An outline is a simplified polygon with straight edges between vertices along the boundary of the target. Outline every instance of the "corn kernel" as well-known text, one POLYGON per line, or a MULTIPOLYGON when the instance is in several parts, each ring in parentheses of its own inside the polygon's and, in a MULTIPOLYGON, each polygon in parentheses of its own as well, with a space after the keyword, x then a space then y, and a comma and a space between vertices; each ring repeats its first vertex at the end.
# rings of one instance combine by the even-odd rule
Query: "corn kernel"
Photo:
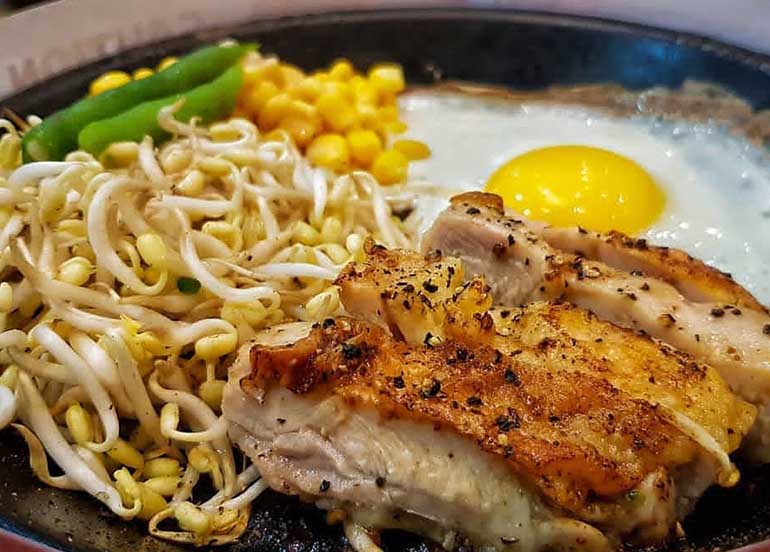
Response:
POLYGON ((294 226, 292 236, 292 240, 303 244, 304 245, 314 245, 320 242, 320 235, 318 231, 310 225, 303 221, 297 221, 294 226))
POLYGON ((319 113, 316 106, 302 100, 294 99, 288 104, 287 111, 287 116, 294 116, 314 120, 319 120, 319 113))
POLYGON ((176 492, 180 479, 178 476, 158 476, 146 480, 142 484, 147 488, 162 496, 171 496, 176 492))
POLYGON ((380 121, 385 122, 392 122, 398 120, 398 107, 394 105, 387 105, 381 107, 377 109, 377 116, 380 121))
POLYGON ((402 139, 394 142, 393 149, 399 151, 405 155, 409 161, 421 160, 430 157, 431 151, 428 145, 420 141, 414 140, 402 139))
POLYGON ((132 76, 133 80, 141 80, 148 77, 152 76, 155 72, 150 68, 146 67, 142 67, 137 69, 132 72, 132 76))
POLYGON ((325 94, 340 95, 345 101, 353 102, 355 98, 352 88, 349 83, 329 80, 323 83, 322 95, 325 94))
POLYGON ((242 69, 243 71, 244 84, 247 88, 253 86, 260 82, 271 82, 278 87, 283 87, 283 76, 278 58, 273 57, 260 59, 252 63, 245 64, 242 69))
POLYGON ((373 176, 383 185, 389 185, 404 181, 406 179, 408 167, 408 159, 404 154, 396 150, 386 150, 377 156, 370 169, 373 176))
POLYGON ((179 461, 175 459, 166 457, 160 457, 145 462, 143 472, 142 472, 145 478, 180 476, 181 470, 179 461))
POLYGON ((323 84, 317 76, 309 76, 311 77, 306 77, 296 84, 290 91, 293 96, 309 102, 314 102, 320 96, 323 91, 323 84))
POLYGON ((337 131, 344 131, 357 122, 358 118, 356 110, 354 105, 339 93, 328 92, 321 95, 316 102, 316 106, 325 124, 331 129, 337 131))
POLYGON ((347 81, 353 76, 355 71, 349 60, 341 59, 334 62, 328 72, 330 80, 341 81, 347 81))
POLYGON ((219 410, 221 407, 223 391, 225 385, 225 381, 216 379, 218 380, 205 381, 200 384, 198 392, 199 396, 214 410, 219 410))
POLYGON ((351 85, 357 102, 373 106, 376 106, 379 100, 379 92, 372 84, 367 81, 362 79, 361 81, 351 82, 351 85))
POLYGON ((368 75, 369 80, 375 88, 382 92, 396 94, 404 90, 405 86, 405 81, 402 69, 399 65, 395 64, 384 63, 376 65, 369 70, 368 75))
POLYGON ((237 335, 233 333, 223 333, 204 337, 196 341, 195 346, 195 352, 198 357, 207 361, 212 361, 217 359, 234 351, 237 345, 237 335))
POLYGON ((89 259, 82 257, 74 257, 64 262, 59 268, 57 279, 61 281, 69 283, 76 286, 80 286, 86 283, 89 279, 94 270, 93 265, 89 259))
POLYGON ((288 94, 284 93, 280 93, 270 98, 265 104, 259 114, 257 121, 258 126, 261 131, 273 129, 277 126, 281 119, 288 115, 292 101, 288 94))
POLYGON ((178 183, 175 186, 175 190, 186 196, 195 196, 201 193, 205 184, 205 177, 201 171, 197 170, 192 170, 178 183))
POLYGON ((138 156, 138 144, 135 142, 125 141, 112 143, 105 151, 103 155, 103 159, 106 164, 118 167, 126 167, 136 160, 138 156))
POLYGON ((350 155, 348 146, 344 137, 336 134, 321 134, 315 138, 307 148, 306 154, 310 162, 315 165, 331 169, 339 173, 343 173, 348 169, 350 161, 350 155))
POLYGON ((335 216, 329 216, 323 222, 320 234, 320 241, 324 243, 335 243, 340 239, 342 232, 342 224, 339 218, 335 216))
POLYGON ((137 237, 136 242, 136 247, 141 257, 148 266, 163 267, 166 263, 166 248, 165 244, 160 236, 154 233, 144 233, 137 237))
POLYGON ((141 453, 123 439, 119 438, 107 453, 108 456, 120 464, 137 469, 141 469, 144 465, 144 458, 141 453))
POLYGON ((279 124, 279 128, 285 130, 289 135, 297 146, 302 148, 306 147, 320 130, 320 125, 316 120, 293 116, 289 116, 282 119, 279 124))
POLYGON ((7 282, 2 282, 0 285, 0 313, 7 313, 11 311, 13 304, 13 289, 11 285, 7 282))
POLYGON ((359 117, 359 123, 363 129, 377 130, 381 127, 381 122, 378 117, 378 110, 375 106, 365 103, 358 102, 357 109, 359 117))
POLYGON ((271 81, 262 81, 252 89, 250 93, 246 97, 244 101, 244 109, 256 117, 271 98, 278 95, 280 91, 276 84, 271 81))
POLYGON ((131 81, 131 76, 127 73, 123 71, 109 71, 92 81, 89 88, 89 92, 92 96, 100 94, 104 92, 124 85, 131 81))
POLYGON ((382 151, 382 143, 378 135, 373 130, 358 130, 347 133, 347 140, 350 147, 351 156, 355 162, 364 167, 368 167, 382 151))
POLYGON ((175 509, 174 514, 181 529, 195 533, 197 535, 206 535, 211 529, 211 525, 212 521, 211 517, 193 504, 189 502, 181 502, 175 509))
POLYGON ((294 65, 283 63, 280 67, 280 71, 281 73, 283 86, 286 88, 291 88, 295 86, 305 78, 305 75, 303 71, 294 65))
POLYGON ((84 445, 88 442, 94 441, 94 432, 90 414, 78 403, 74 403, 67 408, 65 415, 65 421, 70 434, 75 442, 80 445, 84 445))
POLYGON ((161 60, 157 67, 157 71, 162 71, 175 64, 178 60, 178 58, 170 56, 161 60))
POLYGON ((392 134, 400 134, 406 131, 408 128, 406 124, 402 121, 398 120, 396 121, 388 122, 383 125, 385 132, 392 134))

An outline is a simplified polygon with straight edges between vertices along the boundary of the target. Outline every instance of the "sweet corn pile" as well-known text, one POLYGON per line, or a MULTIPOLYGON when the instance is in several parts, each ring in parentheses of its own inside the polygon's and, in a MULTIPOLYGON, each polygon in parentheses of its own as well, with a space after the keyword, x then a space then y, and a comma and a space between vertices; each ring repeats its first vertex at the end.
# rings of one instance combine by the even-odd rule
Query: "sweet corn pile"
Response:
POLYGON ((174 64, 178 59, 174 57, 166 57, 158 65, 155 70, 147 67, 138 68, 129 73, 125 71, 115 70, 105 73, 96 79, 90 84, 89 91, 89 95, 96 95, 111 89, 121 86, 133 80, 140 80, 153 75, 156 71, 160 71, 174 64))
MULTIPOLYGON (((161 109, 159 124, 176 138, 156 149, 151 141, 113 143, 99 160, 84 152, 72 152, 61 162, 34 162, 20 166, 20 136, 8 121, 0 121, 0 247, 0 428, 12 423, 28 443, 32 468, 41 481, 58 488, 86 491, 123 519, 145 519, 153 536, 202 545, 222 544, 237 538, 246 527, 250 503, 266 488, 253 465, 238 470, 220 406, 227 368, 239 348, 263 328, 283 320, 320 320, 340 310, 337 290, 330 284, 344 264, 359 257, 367 235, 392 247, 408 247, 411 241, 402 222, 391 214, 391 204, 412 194, 410 184, 382 188, 370 173, 346 170, 360 165, 399 175, 382 180, 388 183, 404 180, 391 157, 414 155, 409 148, 380 151, 382 136, 380 127, 364 130, 340 123, 336 134, 321 126, 303 134, 282 118, 271 119, 269 135, 261 135, 253 121, 238 116, 203 128, 173 119, 177 105, 161 109), (339 140, 356 161, 311 164, 297 147, 307 146, 308 157, 335 158, 321 146, 339 140), (211 481, 216 493, 204 500, 192 491, 201 478, 211 481), (46 452, 64 473, 50 474, 46 452)), ((274 81, 265 76, 276 68, 282 76, 281 90, 322 82, 277 63, 264 65, 262 77, 254 73, 245 102, 258 120, 271 118, 268 102, 256 109, 256 91, 274 81)), ((377 109, 385 109, 403 84, 396 69, 388 66, 354 82, 379 91, 377 109)), ((322 92, 310 106, 313 113, 325 113, 323 98, 340 98, 336 93, 322 92)), ((344 63, 333 66, 328 75, 347 70, 353 83, 352 69, 344 63)), ((283 91, 271 98, 289 98, 283 91)))
MULTIPOLYGON (((244 83, 237 114, 252 120, 267 137, 278 137, 285 133, 314 166, 327 168, 341 174, 357 169, 367 170, 383 185, 402 183, 407 180, 409 162, 430 157, 430 150, 426 144, 415 140, 393 138, 407 130, 406 124, 399 119, 397 97, 405 88, 404 75, 399 65, 386 63, 374 65, 366 75, 357 72, 348 60, 338 60, 325 71, 317 71, 309 75, 298 68, 272 57, 263 57, 253 52, 243 60, 244 83)), ((91 83, 91 95, 128 83, 132 76, 122 71, 109 71, 91 83)), ((143 78, 152 74, 152 69, 142 68, 133 72, 133 79, 143 78)), ((175 62, 175 58, 165 58, 156 69, 160 70, 175 62)))

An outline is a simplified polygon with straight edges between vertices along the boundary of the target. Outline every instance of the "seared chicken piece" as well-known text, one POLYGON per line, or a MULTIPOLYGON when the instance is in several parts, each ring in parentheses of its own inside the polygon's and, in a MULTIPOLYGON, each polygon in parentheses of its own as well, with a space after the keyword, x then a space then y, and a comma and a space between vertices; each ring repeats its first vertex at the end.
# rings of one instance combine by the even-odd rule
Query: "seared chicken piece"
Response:
POLYGON ((528 226, 555 249, 581 255, 587 259, 601 262, 613 268, 629 272, 641 272, 646 275, 669 283, 687 300, 699 303, 703 302, 735 305, 740 308, 766 312, 765 308, 744 288, 734 281, 730 276, 677 249, 651 245, 644 239, 635 239, 615 230, 605 234, 588 231, 578 228, 559 228, 537 225, 529 221, 528 226))
POLYGON ((484 273, 497 302, 508 305, 522 305, 532 301, 561 299, 590 310, 603 319, 624 327, 640 330, 673 346, 716 368, 738 394, 761 408, 759 420, 748 442, 747 451, 759 460, 770 461, 770 317, 754 298, 725 275, 675 250, 646 249, 640 243, 633 249, 619 247, 612 236, 598 244, 596 237, 576 238, 581 232, 562 233, 504 212, 501 199, 491 194, 469 193, 453 198, 451 207, 441 214, 423 240, 423 248, 461 257, 469 274, 484 273), (568 247, 569 251, 557 249, 548 242, 568 247), (650 273, 638 271, 640 265, 650 273), (611 265, 587 257, 604 260, 611 265))
POLYGON ((500 550, 607 549, 623 539, 643 543, 661 541, 711 483, 733 484, 738 475, 727 457, 753 422, 754 408, 733 396, 716 372, 647 338, 608 324, 570 305, 535 304, 523 309, 487 312, 492 297, 480 278, 464 284, 462 264, 455 259, 424 259, 415 254, 388 251, 368 243, 369 262, 348 267, 339 279, 345 309, 364 320, 341 318, 315 326, 305 338, 286 331, 281 341, 247 347, 231 370, 222 410, 231 423, 233 438, 252 459, 270 487, 314 501, 324 509, 342 509, 357 523, 372 529, 394 527, 415 531, 450 545, 456 532, 478 545, 500 550))

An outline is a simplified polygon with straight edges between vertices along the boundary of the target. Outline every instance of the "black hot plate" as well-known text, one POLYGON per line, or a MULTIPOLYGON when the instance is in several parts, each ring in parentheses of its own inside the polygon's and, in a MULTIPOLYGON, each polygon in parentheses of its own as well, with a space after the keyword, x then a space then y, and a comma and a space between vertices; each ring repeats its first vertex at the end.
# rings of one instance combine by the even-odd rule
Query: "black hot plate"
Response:
MULTIPOLYGON (((717 83, 747 100, 756 110, 770 108, 770 58, 701 38, 619 23, 553 15, 490 10, 405 10, 330 14, 256 21, 233 27, 200 32, 131 50, 49 79, 0 103, 20 114, 46 115, 80 97, 92 79, 108 70, 152 65, 167 55, 183 54, 198 45, 225 37, 260 41, 264 52, 273 53, 308 70, 326 65, 338 57, 348 57, 360 68, 385 59, 402 63, 410 83, 428 83, 440 78, 495 84, 521 89, 536 89, 555 84, 616 83, 633 90, 661 85, 675 88, 688 78, 717 83)), ((40 485, 28 469, 26 447, 11 430, 0 433, 0 527, 62 550, 171 551, 183 548, 148 537, 140 524, 123 524, 85 494, 60 491, 40 485)), ((711 489, 685 524, 687 539, 671 544, 667 550, 681 552, 735 548, 770 538, 770 467, 746 470, 737 489, 711 489)), ((350 550, 339 527, 328 527, 315 508, 269 492, 256 501, 250 526, 240 543, 222 550, 266 552, 328 552, 350 550)), ((424 551, 440 549, 410 536, 392 533, 384 538, 385 550, 424 551)), ((756 548, 770 551, 770 540, 756 548)))

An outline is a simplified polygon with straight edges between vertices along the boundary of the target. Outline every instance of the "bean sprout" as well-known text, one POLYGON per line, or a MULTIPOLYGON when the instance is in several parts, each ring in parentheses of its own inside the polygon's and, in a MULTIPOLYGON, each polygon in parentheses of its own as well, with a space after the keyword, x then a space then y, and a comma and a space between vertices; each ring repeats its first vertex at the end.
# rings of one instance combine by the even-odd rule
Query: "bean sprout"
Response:
MULTIPOLYGON (((120 517, 149 519, 149 530, 154 536, 202 545, 227 543, 246 528, 251 503, 268 487, 253 464, 239 469, 219 402, 227 370, 241 346, 271 324, 299 319, 313 323, 339 310, 339 294, 331 284, 346 262, 357 257, 367 236, 393 247, 408 244, 407 226, 392 216, 391 195, 403 206, 410 201, 410 183, 386 193, 367 172, 339 175, 310 165, 286 134, 267 140, 249 120, 235 118, 206 126, 174 119, 181 102, 161 109, 158 124, 174 137, 158 151, 150 137, 121 147, 127 157, 106 155, 101 161, 84 152, 72 152, 62 161, 0 164, 0 282, 7 282, 4 312, 0 316, 0 428, 12 424, 27 442, 33 473, 48 486, 90 493, 120 517), (158 459, 182 474, 173 496, 148 494, 146 464, 158 459), (186 513, 210 518, 211 532, 204 535, 158 528, 162 520, 169 522, 186 513), (197 485, 202 476, 210 478, 214 488, 208 496, 199 496, 197 485), (46 454, 64 473, 52 477, 46 454), (192 466, 195 453, 206 461, 192 466)), ((11 124, 0 118, 1 140, 21 140, 11 124)))

